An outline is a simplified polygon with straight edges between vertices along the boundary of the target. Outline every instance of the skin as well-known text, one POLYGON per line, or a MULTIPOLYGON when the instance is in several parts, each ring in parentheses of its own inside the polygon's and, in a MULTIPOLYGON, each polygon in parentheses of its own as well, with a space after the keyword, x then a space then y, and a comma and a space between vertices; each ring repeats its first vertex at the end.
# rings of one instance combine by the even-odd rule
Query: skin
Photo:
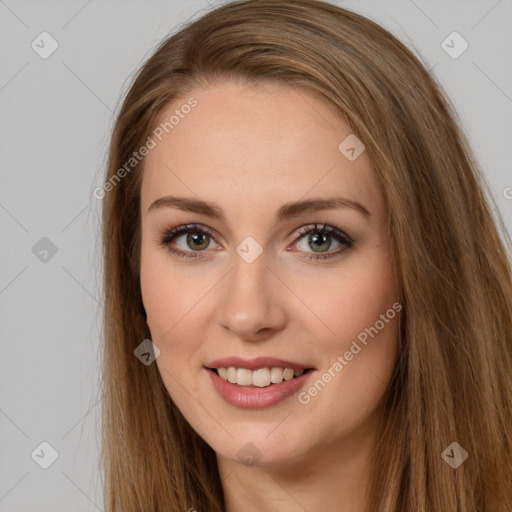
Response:
MULTIPOLYGON (((170 104, 161 115, 166 119, 192 95, 198 103, 146 157, 141 192, 142 237, 141 252, 141 289, 152 339, 161 351, 156 363, 169 394, 195 431, 215 450, 224 491, 227 512, 328 510, 363 511, 369 459, 383 409, 383 396, 390 381, 398 351, 398 314, 381 329, 308 404, 300 403, 295 395, 267 409, 246 410, 229 405, 216 393, 204 365, 217 358, 236 355, 248 358, 269 355, 310 365, 318 369, 308 382, 315 383, 349 347, 360 333, 374 324, 397 300, 387 233, 387 210, 367 153, 350 162, 337 147, 352 132, 348 124, 328 105, 308 93, 283 85, 242 85, 225 80, 170 104), (354 240, 353 247, 332 258, 315 261, 307 257, 318 253, 306 234, 297 235, 300 227, 314 228, 316 223, 340 229, 354 240), (367 216, 350 207, 305 213, 276 224, 275 213, 285 202, 339 195, 361 203, 371 215, 367 216), (189 253, 201 252, 198 259, 183 259, 172 254, 158 240, 170 228, 194 222, 213 231, 199 250, 182 234, 170 244, 189 253), (198 198, 218 205, 225 211, 226 223, 204 215, 169 207, 147 210, 153 201, 168 194, 198 198), (240 257, 235 249, 249 235, 264 249, 252 264, 240 257), (258 448, 260 459, 252 466, 244 465, 237 454, 249 441, 258 448)), ((344 246, 329 236, 320 252, 333 253, 344 246)))

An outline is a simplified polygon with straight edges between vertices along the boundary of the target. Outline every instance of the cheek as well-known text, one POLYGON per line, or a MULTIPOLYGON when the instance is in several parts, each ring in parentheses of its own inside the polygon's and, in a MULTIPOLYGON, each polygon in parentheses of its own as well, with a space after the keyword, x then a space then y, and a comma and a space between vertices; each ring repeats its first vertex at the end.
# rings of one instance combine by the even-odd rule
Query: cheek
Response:
MULTIPOLYGON (((171 378, 165 374, 192 376, 190 370, 184 371, 185 367, 200 369, 204 361, 199 360, 198 350, 204 342, 205 324, 208 318, 208 297, 204 297, 206 293, 214 284, 214 277, 205 272, 199 274, 197 269, 187 272, 184 267, 171 261, 164 249, 143 246, 141 253, 141 273, 140 282, 142 298, 147 317, 147 323, 151 333, 151 338, 160 350, 160 355, 156 360, 165 381, 171 378)), ((172 387, 172 377, 168 383, 172 387)))
POLYGON ((300 288, 297 293, 308 299, 308 305, 315 314, 305 316, 303 325, 308 331, 317 333, 315 337, 322 352, 322 368, 317 378, 322 381, 314 384, 300 398, 302 404, 309 403, 317 413, 325 407, 324 413, 332 418, 331 426, 340 422, 349 428, 366 419, 372 412, 381 398, 392 376, 398 349, 398 323, 400 306, 397 302, 396 289, 392 267, 388 254, 383 251, 376 251, 363 258, 355 259, 335 272, 322 276, 317 273, 309 279, 302 278, 298 281, 300 288), (336 403, 335 411, 330 408, 336 403), (347 417, 353 418, 347 423, 347 417))
POLYGON ((302 274, 300 279, 295 278, 294 290, 312 314, 303 315, 304 321, 309 324, 309 330, 315 330, 331 349, 341 350, 364 329, 373 326, 380 318, 396 302, 396 288, 391 265, 385 253, 376 252, 368 257, 354 260, 335 271, 316 272, 306 276, 302 274))
POLYGON ((141 255, 140 283, 143 302, 147 317, 147 323, 151 333, 151 339, 161 352, 155 362, 165 386, 168 391, 181 410, 186 409, 186 399, 188 395, 183 395, 183 384, 189 391, 193 391, 194 383, 194 377, 190 371, 185 371, 195 350, 194 340, 199 340, 198 336, 189 331, 195 328, 194 319, 194 306, 197 302, 197 296, 193 292, 193 287, 186 287, 186 280, 176 269, 171 267, 169 259, 162 249, 142 246, 141 255))
POLYGON ((339 285, 324 295, 319 293, 314 306, 321 312, 322 319, 334 333, 322 338, 325 357, 318 379, 300 398, 302 404, 308 404, 315 412, 311 418, 324 414, 330 418, 330 427, 339 434, 339 428, 349 431, 367 420, 376 408, 391 379, 398 351, 398 325, 401 306, 397 303, 396 290, 392 268, 385 256, 381 255, 372 261, 366 260, 359 265, 351 265, 350 272, 339 274, 339 285))
POLYGON ((153 335, 160 338, 178 329, 181 322, 186 323, 186 315, 197 303, 200 297, 200 291, 195 290, 193 283, 189 282, 179 270, 173 265, 165 251, 160 248, 155 249, 143 246, 141 253, 140 285, 143 303, 147 314, 147 321, 153 335))
POLYGON ((153 335, 161 334, 166 326, 167 330, 172 327, 176 309, 172 307, 173 303, 178 303, 177 298, 178 284, 170 278, 170 273, 164 269, 161 260, 154 251, 143 247, 141 254, 140 282, 143 304, 146 311, 148 325, 153 335))

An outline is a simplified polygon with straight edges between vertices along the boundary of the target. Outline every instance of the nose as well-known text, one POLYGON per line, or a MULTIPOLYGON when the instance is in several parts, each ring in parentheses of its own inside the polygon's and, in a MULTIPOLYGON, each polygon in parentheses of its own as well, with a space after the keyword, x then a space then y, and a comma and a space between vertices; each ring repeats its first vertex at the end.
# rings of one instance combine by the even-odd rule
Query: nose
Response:
POLYGON ((285 297, 286 289, 269 265, 264 251, 255 261, 249 263, 240 256, 236 255, 232 269, 224 279, 225 283, 222 292, 222 297, 218 304, 217 311, 217 319, 222 328, 235 336, 248 341, 258 341, 266 339, 274 333, 284 328, 286 321, 285 297))

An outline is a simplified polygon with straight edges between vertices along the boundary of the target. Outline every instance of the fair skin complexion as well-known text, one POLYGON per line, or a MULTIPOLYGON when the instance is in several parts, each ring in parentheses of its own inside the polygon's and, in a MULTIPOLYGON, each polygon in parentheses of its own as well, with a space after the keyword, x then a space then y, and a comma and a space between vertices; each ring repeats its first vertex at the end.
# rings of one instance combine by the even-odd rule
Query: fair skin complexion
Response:
POLYGON ((216 393, 205 365, 212 360, 234 355, 250 359, 260 356, 270 356, 307 364, 317 369, 309 378, 305 392, 345 354, 362 331, 373 326, 397 300, 387 232, 387 210, 366 151, 352 162, 338 150, 338 145, 353 131, 331 107, 309 94, 284 85, 248 86, 225 81, 193 92, 168 106, 161 116, 166 120, 192 96, 198 103, 146 156, 141 192, 142 239, 141 248, 141 290, 152 340, 161 351, 156 363, 169 394, 194 430, 215 450, 228 512, 338 510, 342 512, 363 512, 369 460, 383 408, 383 396, 390 381, 398 350, 398 314, 381 328, 343 368, 307 403, 301 403, 296 394, 271 407, 251 410, 230 405, 216 393), (284 203, 337 196, 362 204, 368 215, 351 206, 304 212, 276 222, 275 214, 284 203), (225 220, 169 206, 149 208, 155 200, 168 195, 199 199, 222 208, 225 220), (192 223, 211 230, 205 237, 193 227, 199 248, 183 233, 171 242, 170 247, 199 257, 192 259, 180 258, 159 242, 169 228, 192 223), (338 229, 354 240, 350 249, 330 234, 314 244, 315 223, 338 229), (250 235, 264 251, 250 264, 235 249, 250 235), (254 466, 245 465, 237 454, 250 441, 260 455, 254 466), (311 256, 330 253, 331 259, 310 260, 311 256))

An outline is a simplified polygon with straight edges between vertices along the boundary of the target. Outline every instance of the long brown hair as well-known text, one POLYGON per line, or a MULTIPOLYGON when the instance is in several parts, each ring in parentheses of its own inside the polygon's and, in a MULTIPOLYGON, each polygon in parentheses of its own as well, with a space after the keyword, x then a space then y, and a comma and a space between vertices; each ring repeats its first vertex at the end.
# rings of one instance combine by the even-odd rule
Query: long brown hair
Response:
POLYGON ((248 0, 229 3, 209 12, 163 41, 135 76, 117 118, 112 137, 103 200, 103 225, 105 328, 102 461, 105 468, 105 511, 224 511, 223 493, 214 452, 193 430, 169 397, 155 364, 145 366, 134 355, 134 349, 150 335, 141 298, 139 275, 140 229, 140 188, 144 161, 125 167, 135 151, 145 144, 163 108, 220 78, 253 83, 278 81, 322 99, 341 114, 365 146, 381 187, 389 212, 388 226, 403 313, 398 361, 386 398, 386 413, 372 461, 368 512, 436 511, 491 512, 512 510, 512 276, 508 250, 512 245, 485 180, 459 126, 456 113, 435 79, 406 47, 380 26, 360 15, 319 0, 248 0), (440 455, 455 441, 469 454, 467 460, 454 470, 440 455))

